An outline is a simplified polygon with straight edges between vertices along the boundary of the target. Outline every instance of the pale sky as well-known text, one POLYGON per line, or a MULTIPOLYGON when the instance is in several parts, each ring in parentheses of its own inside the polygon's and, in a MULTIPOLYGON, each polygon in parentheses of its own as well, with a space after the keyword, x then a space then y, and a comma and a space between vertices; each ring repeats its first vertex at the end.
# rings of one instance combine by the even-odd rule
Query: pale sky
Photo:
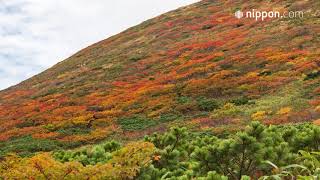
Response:
POLYGON ((171 10, 199 1, 200 0, 0 0, 0 89, 4 89, 8 87, 16 84, 50 67, 58 62, 63 60, 80 50, 98 41, 105 39, 141 22, 171 10))

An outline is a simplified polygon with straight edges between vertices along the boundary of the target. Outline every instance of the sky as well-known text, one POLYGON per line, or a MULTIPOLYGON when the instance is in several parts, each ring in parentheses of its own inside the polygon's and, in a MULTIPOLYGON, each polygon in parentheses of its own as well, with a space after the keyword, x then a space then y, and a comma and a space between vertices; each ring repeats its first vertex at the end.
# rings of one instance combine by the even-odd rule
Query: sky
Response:
POLYGON ((151 18, 166 12, 198 1, 199 0, 94 0, 0 0, 0 90, 7 88, 35 75, 43 71, 57 63, 67 58, 78 51, 94 43, 107 38, 151 18))

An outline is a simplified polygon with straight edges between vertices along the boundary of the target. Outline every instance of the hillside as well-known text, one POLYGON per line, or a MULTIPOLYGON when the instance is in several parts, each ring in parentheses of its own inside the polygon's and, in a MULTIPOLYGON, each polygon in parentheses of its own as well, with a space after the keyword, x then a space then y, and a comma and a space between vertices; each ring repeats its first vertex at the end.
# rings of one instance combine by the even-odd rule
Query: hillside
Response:
POLYGON ((173 126, 186 126, 193 130, 203 130, 219 133, 228 130, 236 130, 243 128, 254 119, 265 124, 279 124, 309 122, 319 123, 320 110, 320 18, 315 13, 320 4, 319 0, 299 1, 251 1, 222 1, 204 0, 198 3, 169 12, 88 47, 40 74, 0 93, 0 145, 1 155, 10 152, 26 154, 30 152, 47 151, 62 148, 72 148, 87 144, 92 144, 108 139, 116 139, 122 141, 135 140, 153 132, 162 132, 173 126), (280 19, 268 19, 264 21, 256 21, 252 19, 236 19, 233 14, 238 8, 267 10, 276 9, 283 11, 303 10, 306 14, 304 18, 280 19), (32 147, 26 148, 25 144, 32 144, 32 147))

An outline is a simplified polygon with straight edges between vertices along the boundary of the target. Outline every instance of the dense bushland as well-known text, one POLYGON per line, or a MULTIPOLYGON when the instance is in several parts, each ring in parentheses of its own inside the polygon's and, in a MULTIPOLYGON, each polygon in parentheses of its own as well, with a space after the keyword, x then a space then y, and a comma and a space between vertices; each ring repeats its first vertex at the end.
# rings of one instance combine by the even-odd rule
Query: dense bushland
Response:
POLYGON ((192 132, 185 128, 172 128, 167 132, 163 134, 156 133, 145 137, 144 142, 138 142, 122 145, 118 142, 112 141, 89 147, 84 147, 77 150, 59 151, 51 153, 41 153, 29 158, 22 158, 14 154, 8 155, 0 162, 0 177, 7 179, 88 179, 173 179, 211 179, 269 179, 293 178, 304 179, 313 179, 320 176, 320 127, 310 124, 302 124, 282 126, 266 126, 258 122, 253 122, 242 131, 217 135, 210 131, 204 132, 192 132))

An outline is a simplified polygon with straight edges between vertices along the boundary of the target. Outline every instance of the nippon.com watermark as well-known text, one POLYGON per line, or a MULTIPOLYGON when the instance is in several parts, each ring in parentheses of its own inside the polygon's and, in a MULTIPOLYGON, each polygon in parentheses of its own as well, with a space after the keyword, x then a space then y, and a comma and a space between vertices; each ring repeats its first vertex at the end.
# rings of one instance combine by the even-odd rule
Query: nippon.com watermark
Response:
POLYGON ((272 19, 277 18, 304 18, 304 12, 302 11, 294 11, 284 12, 282 13, 278 11, 261 11, 253 9, 252 10, 243 12, 244 11, 239 10, 234 13, 235 17, 239 19, 243 18, 247 18, 254 19, 257 21, 259 20, 263 21, 267 19, 268 18, 272 19))

